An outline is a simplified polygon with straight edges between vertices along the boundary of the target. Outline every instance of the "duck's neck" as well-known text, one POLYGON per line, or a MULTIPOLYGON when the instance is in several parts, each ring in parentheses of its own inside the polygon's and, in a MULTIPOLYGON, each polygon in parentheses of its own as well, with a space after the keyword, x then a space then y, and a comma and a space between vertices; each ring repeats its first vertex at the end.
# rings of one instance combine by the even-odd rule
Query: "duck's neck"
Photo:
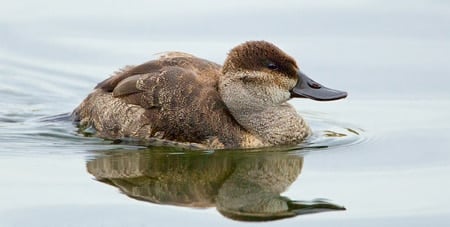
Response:
POLYGON ((257 135, 267 143, 271 145, 292 144, 299 143, 305 139, 306 137, 310 135, 310 129, 301 116, 299 116, 293 107, 287 103, 285 103, 279 106, 264 108, 265 109, 239 110, 235 110, 231 109, 232 114, 239 124, 252 133, 257 135))

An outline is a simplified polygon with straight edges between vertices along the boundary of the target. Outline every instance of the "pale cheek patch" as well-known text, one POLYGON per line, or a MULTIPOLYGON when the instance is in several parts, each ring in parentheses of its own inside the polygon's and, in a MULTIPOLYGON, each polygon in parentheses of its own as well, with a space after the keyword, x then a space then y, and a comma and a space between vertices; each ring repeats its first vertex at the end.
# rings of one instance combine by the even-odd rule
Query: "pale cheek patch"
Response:
POLYGON ((291 90, 292 89, 296 86, 297 82, 297 80, 290 78, 285 78, 280 81, 282 81, 281 85, 281 89, 287 90, 291 90))
POLYGON ((271 86, 272 93, 271 91, 271 93, 273 102, 276 103, 282 103, 286 101, 291 97, 290 90, 292 90, 295 86, 297 82, 296 80, 282 76, 278 76, 272 80, 276 82, 271 86))
POLYGON ((290 97, 290 93, 289 92, 284 90, 280 90, 279 88, 275 89, 273 89, 274 91, 271 96, 271 97, 273 104, 278 105, 282 103, 287 101, 290 97))

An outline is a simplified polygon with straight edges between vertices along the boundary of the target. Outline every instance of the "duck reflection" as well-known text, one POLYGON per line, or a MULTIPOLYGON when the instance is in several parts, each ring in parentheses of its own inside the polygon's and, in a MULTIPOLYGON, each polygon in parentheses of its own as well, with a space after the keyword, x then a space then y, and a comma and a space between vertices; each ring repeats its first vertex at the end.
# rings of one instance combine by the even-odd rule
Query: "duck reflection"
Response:
POLYGON ((345 210, 345 208, 323 200, 303 201, 295 201, 280 195, 294 182, 301 172, 303 164, 303 157, 285 152, 266 152, 244 153, 226 152, 204 153, 195 152, 191 153, 176 153, 153 149, 144 151, 122 151, 100 156, 87 162, 87 170, 100 181, 117 187, 129 197, 153 203, 199 208, 216 207, 221 214, 231 219, 247 221, 258 221, 273 220, 297 216, 303 214, 335 210, 345 210))

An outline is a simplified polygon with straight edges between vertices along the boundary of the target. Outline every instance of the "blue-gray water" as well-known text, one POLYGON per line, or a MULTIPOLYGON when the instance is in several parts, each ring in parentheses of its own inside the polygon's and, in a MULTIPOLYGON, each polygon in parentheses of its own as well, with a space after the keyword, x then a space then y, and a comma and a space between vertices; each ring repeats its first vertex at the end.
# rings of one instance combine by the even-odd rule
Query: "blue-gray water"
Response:
MULTIPOLYGON (((170 179, 170 166, 178 168, 189 166, 178 178, 194 178, 192 185, 197 182, 222 182, 199 174, 202 170, 211 173, 230 174, 254 166, 285 168, 276 163, 302 163, 297 177, 281 195, 294 200, 312 201, 320 198, 344 207, 348 210, 304 215, 265 223, 275 226, 448 226, 450 222, 450 184, 448 180, 450 176, 450 67, 450 4, 446 1, 284 1, 229 1, 213 3, 209 1, 135 1, 131 2, 89 1, 68 2, 47 0, 43 1, 2 1, 0 14, 0 226, 148 226, 249 225, 226 217, 219 212, 220 199, 217 193, 204 193, 198 198, 185 197, 185 204, 168 197, 159 203, 137 200, 135 192, 126 193, 127 185, 144 185, 152 179, 170 179), (295 58, 304 72, 327 86, 348 91, 349 97, 341 101, 322 103, 306 100, 291 101, 312 126, 316 134, 304 148, 256 151, 249 154, 212 151, 187 153, 182 150, 149 149, 82 136, 70 121, 58 120, 78 105, 96 84, 124 65, 142 63, 152 58, 155 53, 172 50, 183 51, 221 63, 229 49, 245 40, 262 40, 273 42, 295 58), (110 186, 94 179, 114 173, 133 175, 110 186), (143 179, 143 172, 152 177, 143 179)), ((187 189, 179 191, 173 186, 160 191, 196 196, 187 189)))

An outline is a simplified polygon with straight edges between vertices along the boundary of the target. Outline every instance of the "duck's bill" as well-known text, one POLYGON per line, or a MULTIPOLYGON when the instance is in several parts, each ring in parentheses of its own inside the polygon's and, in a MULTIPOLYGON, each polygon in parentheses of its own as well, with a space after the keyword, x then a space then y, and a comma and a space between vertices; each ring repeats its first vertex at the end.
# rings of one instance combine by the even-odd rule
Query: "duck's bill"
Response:
POLYGON ((328 88, 318 83, 311 79, 300 71, 299 70, 298 75, 299 79, 297 84, 291 92, 291 97, 309 98, 314 100, 321 101, 329 101, 341 99, 347 97, 347 92, 328 88))

